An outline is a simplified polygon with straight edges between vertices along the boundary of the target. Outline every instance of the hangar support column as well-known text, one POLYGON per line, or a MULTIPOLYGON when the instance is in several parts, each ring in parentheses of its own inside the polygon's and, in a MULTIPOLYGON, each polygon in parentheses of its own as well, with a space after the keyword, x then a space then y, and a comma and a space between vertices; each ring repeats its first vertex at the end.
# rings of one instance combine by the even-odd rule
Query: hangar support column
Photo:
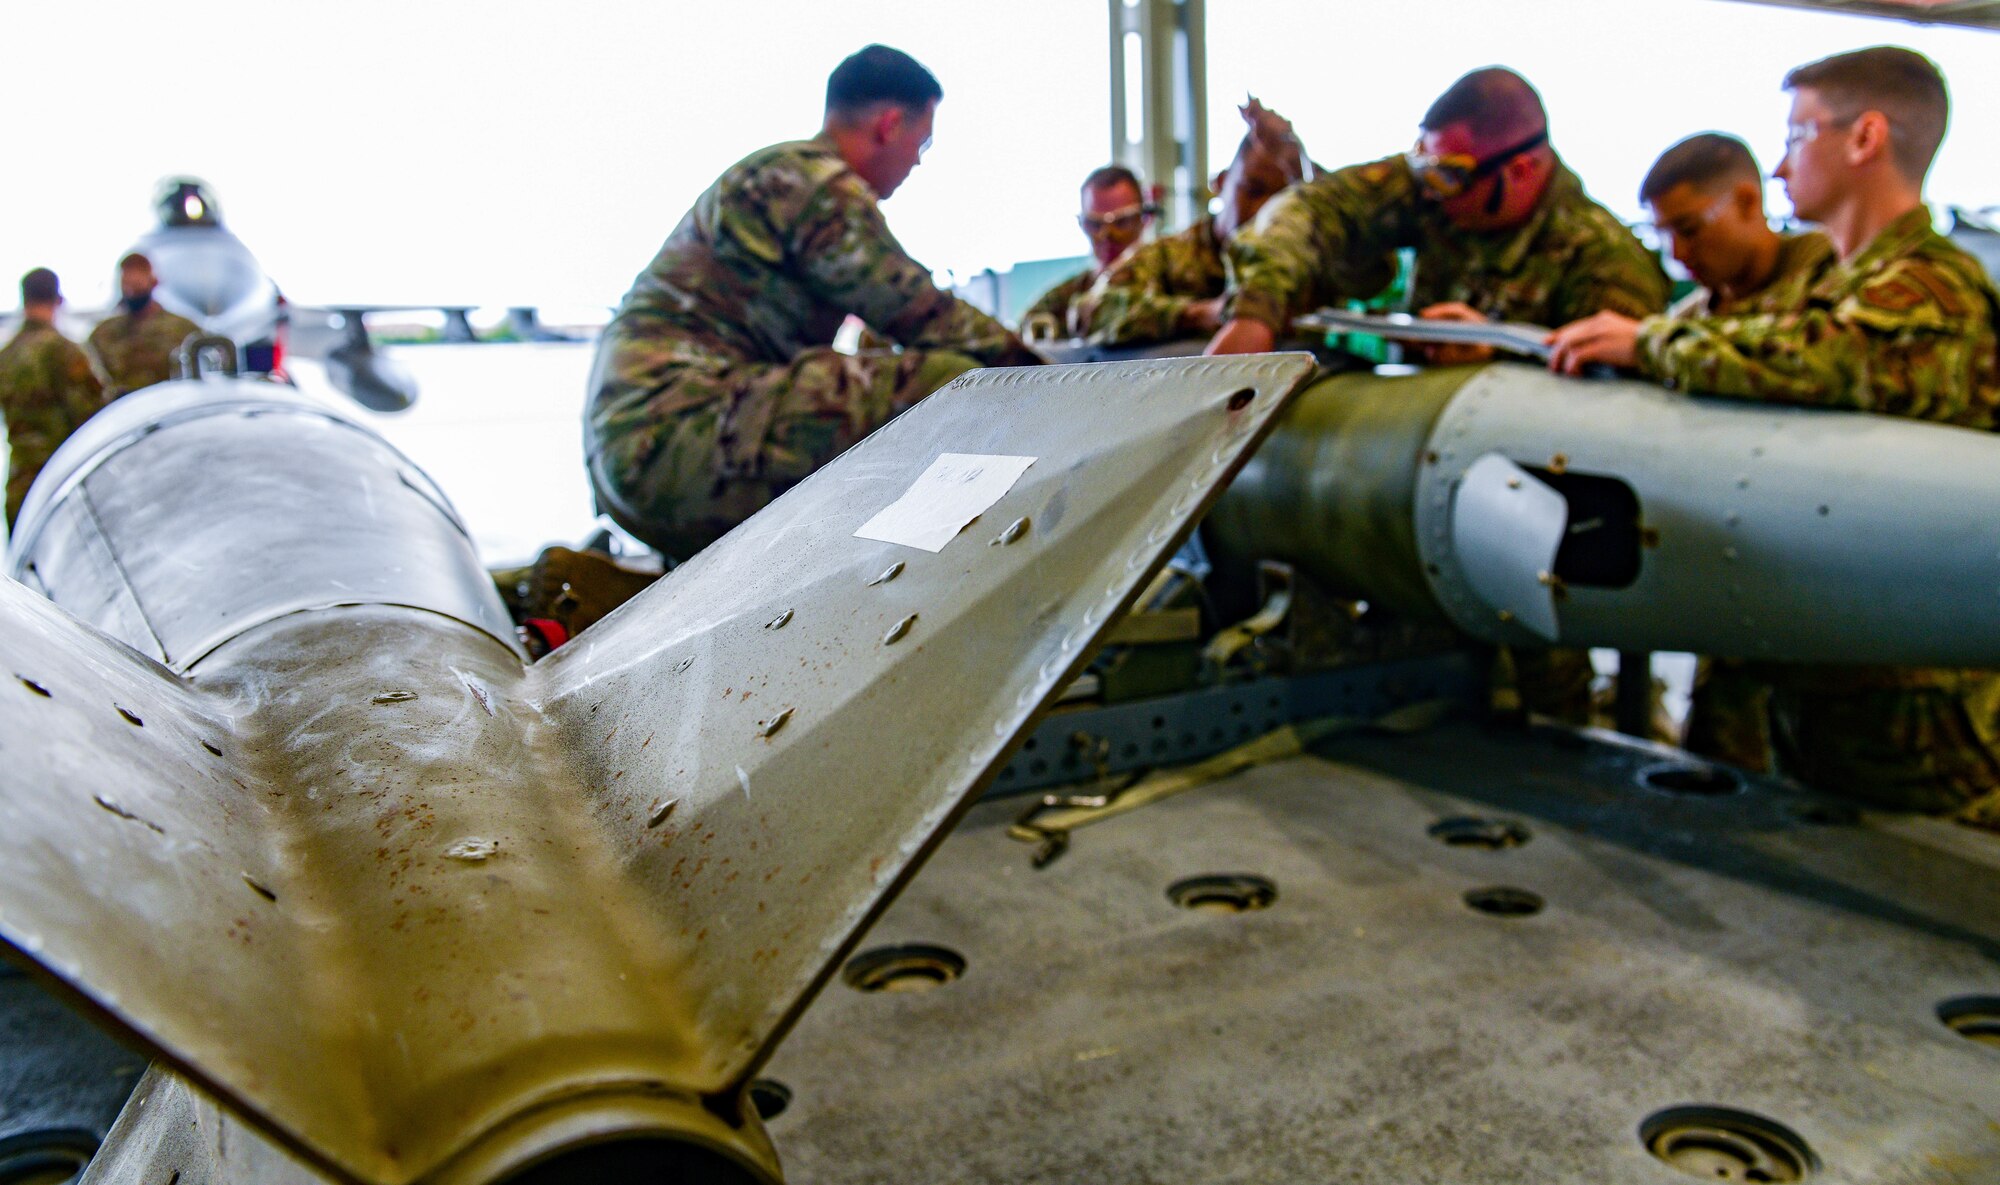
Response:
POLYGON ((1180 229, 1192 223, 1207 207, 1207 134, 1205 110, 1205 0, 1108 0, 1110 24, 1112 159, 1135 170, 1148 183, 1164 187, 1162 222, 1167 229, 1180 229))

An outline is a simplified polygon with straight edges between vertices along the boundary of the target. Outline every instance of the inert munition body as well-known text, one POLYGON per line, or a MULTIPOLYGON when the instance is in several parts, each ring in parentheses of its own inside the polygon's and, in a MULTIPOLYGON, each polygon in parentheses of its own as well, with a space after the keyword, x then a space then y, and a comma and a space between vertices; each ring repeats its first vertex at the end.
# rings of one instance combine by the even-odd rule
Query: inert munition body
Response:
POLYGON ((1324 378, 1304 392, 1207 521, 1219 563, 1290 559, 1327 586, 1421 619, 1442 619, 1492 642, 1688 651, 1799 662, 1863 662, 1955 667, 2000 667, 2000 435, 1904 419, 1693 398, 1636 382, 1558 378, 1528 364, 1507 363, 1386 378, 1360 371, 1324 378))
POLYGON ((62 448, 24 508, 12 569, 30 584, 0 583, 0 936, 179 1073, 145 1085, 91 1170, 91 1180, 469 1182, 680 1169, 711 1180, 774 1181, 780 1170, 743 1089, 807 1000, 1254 447, 1311 364, 1299 356, 978 372, 904 415, 552 657, 530 667, 457 519, 435 486, 385 444, 335 411, 267 383, 208 379, 161 386, 116 402, 62 448), (966 482, 1007 475, 939 537, 926 476, 947 453, 966 482))

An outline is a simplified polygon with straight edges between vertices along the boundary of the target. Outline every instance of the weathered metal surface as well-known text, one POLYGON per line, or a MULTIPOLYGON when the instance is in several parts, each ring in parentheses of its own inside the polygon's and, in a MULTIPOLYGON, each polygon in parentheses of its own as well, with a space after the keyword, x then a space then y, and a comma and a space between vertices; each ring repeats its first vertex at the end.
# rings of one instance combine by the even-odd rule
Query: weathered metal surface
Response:
MULTIPOLYGON (((1934 820, 1867 816, 1758 780, 1740 795, 1680 795, 1640 785, 1641 773, 1687 762, 1673 750, 1557 731, 1495 732, 1457 723, 1414 738, 1347 737, 1306 758, 1261 768, 1081 831, 1065 856, 1039 872, 1005 832, 1016 803, 988 802, 967 818, 870 933, 869 944, 932 943, 964 958, 958 980, 923 993, 827 992, 763 1072, 793 1092, 769 1130, 796 1178, 818 1182, 1274 1182, 1657 1185, 1689 1180, 1646 1152, 1639 1129, 1648 1118, 1681 1105, 1739 1108, 1797 1132, 1821 1165, 1806 1179, 1846 1185, 1984 1185, 2000 1177, 2000 1050, 1953 1033, 1935 1011, 1947 999, 2000 992, 2000 843, 1934 820), (1201 874, 1234 874, 1188 893, 1213 897, 1253 873, 1276 887, 1268 908, 1234 915, 1176 909, 1168 887, 1201 874), (1468 907, 1466 893, 1499 886, 1530 890, 1546 903, 1532 916, 1493 916, 1468 907)), ((1744 1166, 1697 1142, 1680 1155, 1710 1181, 1754 1181, 1744 1166)))
MULTIPOLYGON (((1560 645, 1681 651, 1805 662, 1877 662, 1960 667, 2000 666, 2000 613, 1966 611, 1994 605, 2000 585, 2000 519, 1986 512, 2000 497, 2000 435, 1955 427, 1851 412, 1772 407, 1687 396, 1632 381, 1564 379, 1518 362, 1392 377, 1345 373, 1309 387, 1209 521, 1219 564, 1271 558, 1294 562, 1323 583, 1420 618, 1443 616, 1475 636, 1506 643, 1547 644, 1512 605, 1491 603, 1472 571, 1456 503, 1470 468, 1491 455, 1548 475, 1623 483, 1637 503, 1639 523, 1626 525, 1633 555, 1631 581, 1566 580, 1554 605, 1560 645)), ((1545 548, 1523 535, 1519 571, 1545 564, 1545 548)), ((1571 533, 1605 525, 1571 509, 1571 533)))
POLYGON ((1337 374, 1317 381, 1296 399, 1273 433, 1208 518, 1202 532, 1219 567, 1246 570, 1262 559, 1294 563, 1329 589, 1363 591, 1370 601, 1411 617, 1444 620, 1423 569, 1413 523, 1417 484, 1434 424, 1473 372, 1451 367, 1391 378, 1360 372, 1337 374))
MULTIPOLYGON (((179 1100, 121 1128, 97 1181, 246 1180, 294 1153, 333 1175, 369 1182, 485 1182, 558 1158, 574 1166, 607 1141, 721 1159, 741 1181, 778 1173, 741 1089, 846 947, 1217 493, 1311 366, 1303 358, 1257 357, 972 374, 891 424, 537 667, 460 615, 394 603, 294 605, 292 580, 244 593, 230 633, 181 676, 91 631, 16 583, 0 584, 0 804, 0 933, 174 1065, 199 1089, 167 1077, 147 1097, 179 1100), (1032 455, 1036 463, 974 524, 936 554, 852 536, 944 452, 1032 455), (208 1093, 281 1144, 164 1133, 181 1116, 223 1115, 208 1093)), ((234 568, 174 569, 167 556, 117 569, 151 622, 157 582, 192 610, 203 579, 234 594, 234 568)), ((149 521, 168 536, 231 495, 207 477, 157 484, 149 521)), ((282 413, 257 421, 203 414, 191 394, 186 423, 228 424, 283 457, 283 428, 311 442, 329 420, 282 413)), ((421 531, 369 559, 390 566, 435 563, 447 588, 470 552, 421 531)), ((292 497, 355 514, 363 497, 334 462, 300 467, 292 497)), ((233 384, 210 383, 217 402, 239 399, 233 384)), ((239 494, 273 488, 253 472, 239 494)))
POLYGON ((1042 705, 1084 664, 1096 636, 1121 612, 1254 445, 1290 390, 1311 372, 1308 358, 1266 356, 978 372, 884 428, 808 483, 538 666, 529 692, 559 730, 622 866, 652 893, 682 902, 683 984, 703 1001, 698 1084, 713 1091, 747 1076, 842 951, 974 789, 983 785, 1042 705), (851 536, 946 452, 1037 457, 1015 486, 939 554, 851 536), (679 804, 659 831, 643 825, 663 797, 679 804), (895 561, 906 565, 892 581, 873 583, 895 561), (913 614, 916 622, 893 643, 888 635, 913 614))
POLYGON ((2000 435, 1884 416, 1694 399, 1640 382, 1562 379, 1523 365, 1500 364, 1476 372, 1437 420, 1430 448, 1439 460, 1420 471, 1415 514, 1418 542, 1438 600, 1459 626, 1495 640, 1533 642, 1537 636, 1478 598, 1449 532, 1454 489, 1467 470, 1489 452, 1559 473, 1617 478, 1632 487, 1648 537, 1633 584, 1612 589, 1571 582, 1557 612, 1562 644, 1820 661, 1985 667, 2000 665, 2000 614, 1966 610, 1995 604, 2000 588, 2000 521, 1985 510, 2000 498, 2000 435))
POLYGON ((511 623, 456 514, 434 484, 388 444, 332 407, 272 382, 240 380, 170 383, 120 399, 93 418, 58 450, 25 503, 9 551, 9 573, 46 592, 71 613, 183 673, 225 640, 281 615, 345 604, 401 605, 428 610, 470 624, 509 648, 516 646, 511 623))

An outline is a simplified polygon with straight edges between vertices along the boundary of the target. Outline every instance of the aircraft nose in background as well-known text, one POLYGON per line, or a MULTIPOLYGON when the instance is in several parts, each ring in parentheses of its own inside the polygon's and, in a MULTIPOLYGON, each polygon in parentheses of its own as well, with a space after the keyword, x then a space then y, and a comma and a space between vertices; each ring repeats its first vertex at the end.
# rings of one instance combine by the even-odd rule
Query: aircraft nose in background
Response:
POLYGON ((206 227, 166 228, 151 236, 147 252, 160 278, 160 293, 165 304, 183 306, 200 319, 219 316, 261 296, 269 283, 260 267, 241 242, 228 232, 206 227))

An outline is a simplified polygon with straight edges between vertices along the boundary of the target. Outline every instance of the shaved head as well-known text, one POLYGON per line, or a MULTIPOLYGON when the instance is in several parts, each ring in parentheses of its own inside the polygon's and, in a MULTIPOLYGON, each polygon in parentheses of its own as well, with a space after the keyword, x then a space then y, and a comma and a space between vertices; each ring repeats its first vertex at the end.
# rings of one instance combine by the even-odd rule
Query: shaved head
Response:
POLYGON ((1482 155, 1506 148, 1547 130, 1546 112, 1538 92, 1522 77, 1508 68, 1494 66, 1476 70, 1463 76, 1442 94, 1426 112, 1419 126, 1426 132, 1436 132, 1462 123, 1472 135, 1474 153, 1482 155))

